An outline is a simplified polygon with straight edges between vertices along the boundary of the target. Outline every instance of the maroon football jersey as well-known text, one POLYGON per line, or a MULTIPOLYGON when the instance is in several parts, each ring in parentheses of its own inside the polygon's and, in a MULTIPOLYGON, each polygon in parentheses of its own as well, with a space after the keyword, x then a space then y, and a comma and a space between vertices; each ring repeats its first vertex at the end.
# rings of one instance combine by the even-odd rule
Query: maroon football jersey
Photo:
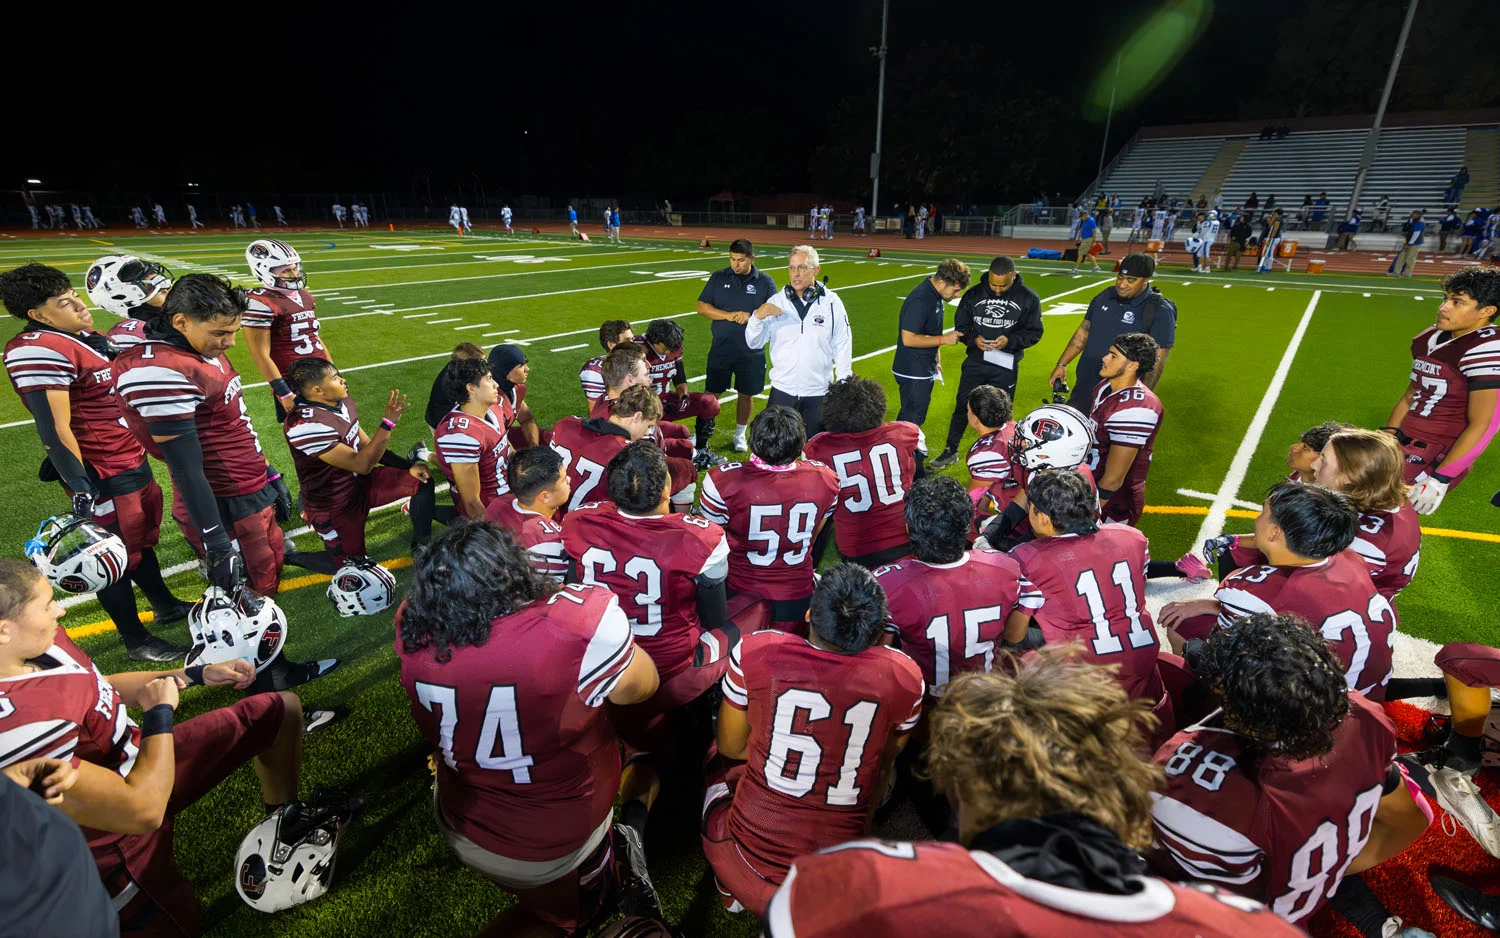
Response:
POLYGON ((123 351, 115 360, 116 388, 126 422, 138 442, 152 455, 161 459, 160 449, 152 439, 150 425, 186 419, 194 420, 203 456, 203 471, 212 490, 219 499, 259 493, 267 485, 267 464, 243 397, 241 378, 224 355, 211 360, 173 342, 150 339, 123 351))
MULTIPOLYGON (((454 478, 450 466, 458 464, 477 464, 480 482, 480 502, 486 506, 509 491, 506 471, 511 445, 493 407, 483 418, 471 416, 458 409, 452 411, 439 423, 435 432, 436 452, 439 466, 451 482, 454 478)), ((455 507, 463 511, 461 499, 455 498, 455 507)))
POLYGON ((705 477, 699 494, 702 516, 724 527, 730 546, 728 587, 736 593, 747 593, 770 600, 801 600, 812 594, 815 562, 811 555, 812 541, 820 523, 831 515, 840 486, 832 469, 816 461, 800 460, 785 466, 771 466, 754 457, 747 463, 730 463, 714 468, 705 477))
POLYGON ((698 516, 678 513, 643 517, 626 514, 611 502, 583 505, 568 514, 563 526, 564 545, 583 582, 604 586, 614 591, 642 648, 651 656, 663 681, 691 666, 702 632, 696 606, 698 575, 716 579, 726 576, 729 548, 722 528, 698 516))
POLYGON ((1118 392, 1112 391, 1108 381, 1102 381, 1096 386, 1090 420, 1095 432, 1096 444, 1090 453, 1087 464, 1096 478, 1102 474, 1111 446, 1138 447, 1136 455, 1120 488, 1143 492, 1150 465, 1155 438, 1160 427, 1163 409, 1160 399, 1142 382, 1118 392))
POLYGON ((302 358, 330 358, 319 336, 319 323, 315 310, 315 301, 308 291, 261 287, 248 292, 246 309, 241 318, 241 325, 247 329, 270 329, 270 358, 284 377, 293 361, 302 358))
POLYGON ((735 791, 727 827, 746 862, 768 881, 779 884, 796 857, 865 834, 871 799, 881 796, 877 788, 881 756, 890 734, 910 731, 919 720, 924 689, 919 667, 904 654, 879 644, 854 655, 819 649, 805 638, 768 629, 745 636, 733 652, 722 685, 724 703, 747 712, 750 728, 745 773, 735 791))
POLYGON ((123 349, 136 345, 145 340, 146 321, 132 318, 127 318, 116 323, 107 330, 106 335, 118 348, 123 349))
POLYGON ((1500 388, 1500 327, 1488 326, 1455 339, 1451 333, 1430 327, 1417 335, 1411 342, 1413 361, 1409 389, 1413 394, 1408 413, 1401 418, 1400 429, 1411 437, 1437 444, 1436 452, 1444 452, 1468 425, 1468 396, 1472 391, 1500 388))
POLYGON ((929 564, 912 557, 874 572, 887 596, 890 621, 900 634, 901 649, 920 666, 930 696, 941 697, 952 677, 965 672, 991 670, 1007 618, 1018 603, 1022 578, 1019 564, 1009 555, 991 550, 974 550, 953 564, 929 564))
POLYGON ((334 407, 299 400, 286 418, 284 430, 291 452, 305 506, 322 511, 331 511, 352 505, 359 475, 326 463, 320 456, 341 443, 356 451, 360 449, 360 429, 357 406, 351 395, 334 407))
POLYGON ((1307 921, 1337 890, 1349 865, 1368 840, 1395 749, 1395 730, 1381 708, 1357 693, 1350 695, 1350 714, 1334 732, 1334 750, 1323 756, 1297 762, 1267 754, 1247 759, 1240 736, 1220 727, 1201 724, 1182 730, 1160 747, 1155 758, 1167 774, 1167 790, 1152 797, 1156 844, 1151 853, 1152 863, 1169 875, 1209 881, 1264 902, 1279 916, 1292 923, 1307 921))
POLYGON ((805 446, 806 457, 829 465, 837 473, 841 489, 834 515, 836 545, 841 555, 848 557, 868 555, 895 547, 909 540, 903 512, 906 496, 914 479, 916 450, 924 448, 922 432, 914 423, 899 421, 886 423, 867 432, 848 434, 825 432, 815 435, 805 446))
POLYGON ((1420 559, 1420 516, 1409 502, 1404 502, 1396 511, 1373 510, 1359 513, 1359 526, 1351 548, 1365 560, 1376 590, 1392 602, 1398 593, 1408 585, 1416 573, 1420 559))
POLYGON ((571 494, 566 510, 570 511, 588 503, 609 501, 606 473, 607 465, 631 440, 626 430, 599 418, 582 419, 570 415, 554 425, 549 445, 562 457, 571 488, 571 494))
POLYGON ((607 389, 602 373, 602 364, 605 356, 598 356, 587 361, 582 367, 579 374, 579 380, 586 398, 591 404, 605 396, 607 389))
POLYGON ((116 396, 116 368, 112 362, 78 337, 51 329, 38 329, 17 334, 4 347, 4 363, 9 377, 18 394, 56 390, 68 393, 71 417, 69 423, 83 459, 104 479, 138 467, 145 458, 145 452, 123 421, 116 396))
POLYGON ((121 697, 84 652, 59 628, 49 650, 34 662, 43 668, 38 672, 11 677, 0 683, 0 767, 35 758, 52 758, 70 761, 75 767, 82 760, 127 775, 140 749, 140 730, 128 715, 121 697))
POLYGON ((675 377, 679 370, 684 354, 682 349, 658 354, 652 344, 643 338, 637 340, 644 353, 650 387, 659 396, 674 393, 675 377))
POLYGON ((526 393, 526 384, 513 385, 509 392, 501 391, 500 400, 490 408, 503 433, 507 433, 516 424, 526 393))
POLYGON ((484 644, 453 648, 450 660, 438 662, 431 648, 405 652, 398 623, 395 646, 400 664, 400 680, 411 699, 411 713, 427 743, 438 748, 438 801, 450 825, 486 850, 514 860, 540 861, 558 858, 581 846, 612 810, 621 768, 618 742, 606 701, 636 653, 631 631, 613 596, 606 590, 573 584, 491 623, 491 634, 484 644))
POLYGON ((767 938, 900 938, 941 933, 946 938, 1053 938, 1070 935, 1116 938, 1300 938, 1304 932, 1283 922, 1257 903, 1207 887, 1177 885, 1152 877, 1140 877, 1141 890, 1126 896, 1083 892, 1028 879, 988 853, 949 843, 902 843, 868 840, 847 843, 798 859, 766 910, 764 924, 767 938))
POLYGON ((1118 678, 1131 697, 1156 701, 1161 692, 1156 666, 1160 643, 1145 601, 1145 571, 1149 556, 1146 535, 1124 524, 1104 524, 1094 535, 1065 535, 1036 539, 1017 546, 1011 553, 1024 575, 1019 606, 1031 614, 1048 644, 1077 641, 1085 657, 1101 665, 1119 665, 1118 678))
POLYGON ((998 513, 1004 510, 1020 489, 1020 483, 1013 472, 1009 457, 1009 448, 1014 435, 1015 423, 1011 421, 998 430, 980 437, 971 447, 966 456, 966 465, 973 482, 987 486, 986 492, 993 498, 992 510, 998 513))
POLYGON ((493 500, 486 508, 485 519, 509 530, 518 545, 527 552, 538 571, 561 582, 567 573, 568 559, 563 545, 561 524, 553 519, 521 507, 517 499, 510 493, 493 500))
POLYGON ((1309 566, 1283 567, 1264 565, 1237 569, 1222 581, 1215 595, 1221 605, 1219 624, 1226 627, 1236 619, 1258 613, 1299 615, 1317 629, 1333 648, 1345 670, 1349 687, 1376 700, 1383 700, 1385 686, 1392 673, 1392 653, 1397 623, 1393 606, 1375 588, 1364 560, 1351 548, 1309 566))

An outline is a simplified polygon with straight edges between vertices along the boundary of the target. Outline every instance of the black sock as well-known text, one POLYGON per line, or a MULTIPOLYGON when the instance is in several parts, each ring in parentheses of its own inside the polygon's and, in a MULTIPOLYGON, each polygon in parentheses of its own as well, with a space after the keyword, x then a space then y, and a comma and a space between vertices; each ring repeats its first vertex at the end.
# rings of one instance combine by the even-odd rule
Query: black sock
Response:
POLYGON ((1443 744, 1444 748, 1470 762, 1476 763, 1481 760, 1483 752, 1483 740, 1481 736, 1468 736, 1460 735, 1456 730, 1449 733, 1443 744))
POLYGON ((1181 578, 1185 575, 1178 569, 1174 561, 1158 559, 1148 560, 1146 575, 1147 579, 1164 578, 1181 578))
POLYGON ((649 811, 644 801, 633 799, 622 804, 619 818, 619 822, 634 829, 644 841, 646 827, 649 816, 649 811))
POLYGON ((311 571, 328 575, 335 573, 340 565, 334 561, 331 554, 327 551, 307 552, 288 550, 284 556, 284 562, 291 565, 298 566, 311 571))
POLYGON ((1367 938, 1382 938, 1384 924, 1390 915, 1360 875, 1345 876, 1339 888, 1329 902, 1339 912, 1367 938))
POLYGON ((175 596, 165 584, 154 548, 147 548, 142 551, 140 561, 130 573, 130 579, 138 587, 154 608, 166 610, 182 601, 175 596))
POLYGON ((129 647, 137 645, 149 638, 149 634, 139 619, 134 592, 128 577, 96 593, 98 601, 114 623, 125 645, 129 647))
POLYGON ((1386 700, 1399 700, 1415 697, 1438 696, 1446 697, 1446 682, 1440 678, 1393 678, 1388 681, 1386 688, 1386 700))
POLYGON ((435 481, 431 478, 420 485, 418 491, 411 497, 408 507, 408 513, 413 532, 413 537, 419 541, 424 541, 430 538, 432 525, 436 512, 435 489, 435 481))
POLYGON ((700 418, 695 419, 695 444, 697 449, 702 450, 707 448, 716 426, 716 418, 700 418))

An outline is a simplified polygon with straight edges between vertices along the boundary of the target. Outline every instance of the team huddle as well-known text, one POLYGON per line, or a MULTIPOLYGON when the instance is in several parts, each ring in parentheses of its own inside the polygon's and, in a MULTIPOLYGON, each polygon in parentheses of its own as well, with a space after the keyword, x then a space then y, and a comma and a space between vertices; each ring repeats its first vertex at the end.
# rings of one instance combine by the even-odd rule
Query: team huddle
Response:
POLYGON ((1077 401, 1013 413, 1014 378, 966 389, 968 486, 930 466, 920 426, 890 419, 883 385, 850 371, 848 314, 816 277, 816 251, 793 249, 793 284, 777 292, 744 240, 704 289, 698 311, 715 322, 708 393, 690 391, 680 322, 605 320, 573 414, 543 428, 526 397, 531 365, 520 345, 460 346, 437 377, 425 409, 433 443, 392 453, 390 437, 412 402, 392 389, 372 433, 323 339, 300 255, 282 240, 256 239, 246 250, 256 290, 124 255, 101 257, 84 276, 89 299, 120 320, 102 333, 65 273, 34 263, 0 275, 0 300, 26 327, 4 347, 4 365, 46 448, 41 478, 61 484, 72 510, 45 520, 22 560, 0 561, 0 768, 54 800, 83 830, 123 934, 197 934, 199 904, 172 856, 173 816, 252 760, 267 810, 236 856, 236 891, 267 913, 308 901, 328 890, 340 836, 361 805, 342 791, 300 792, 302 740, 334 716, 304 709, 292 688, 332 672, 339 660, 291 661, 297 633, 274 601, 285 564, 331 575, 328 600, 340 616, 369 616, 398 604, 395 577, 368 556, 366 526, 374 509, 399 502, 411 526, 412 582, 395 615, 395 653, 413 721, 433 753, 436 826, 459 860, 517 897, 489 933, 567 936, 623 911, 619 934, 667 934, 644 845, 659 798, 691 797, 701 808, 700 844, 725 908, 760 916, 765 935, 878 936, 923 932, 940 913, 945 934, 1043 936, 1082 926, 1109 935, 1292 936, 1329 902, 1366 934, 1399 934, 1358 875, 1409 847, 1441 805, 1500 857, 1500 819, 1485 820, 1473 781, 1500 652, 1468 643, 1438 653, 1454 718, 1427 750, 1399 757, 1383 700, 1433 693, 1432 681, 1392 678, 1398 594, 1419 573, 1420 515, 1433 513, 1500 429, 1500 271, 1470 267, 1448 277, 1436 324, 1414 338, 1411 384, 1379 430, 1325 422, 1291 446, 1288 477, 1269 488, 1251 532, 1223 535, 1175 561, 1153 560, 1141 521, 1153 449, 1166 412, 1151 382, 1165 351, 1146 331, 1118 334, 1100 363, 1079 366, 1077 401), (97 595, 131 658, 184 666, 104 676, 62 629, 52 588, 97 595), (241 330, 291 449, 298 499, 266 456, 227 353, 241 330), (169 467, 172 517, 197 554, 209 589, 194 603, 168 590, 155 555, 164 503, 147 456, 169 467), (1147 610, 1146 579, 1215 577, 1214 597, 1147 610), (235 704, 174 724, 179 692, 198 683, 245 691, 235 704), (874 824, 909 802, 932 841, 868 841, 874 824), (788 365, 815 342, 828 363, 813 387, 788 399, 788 365), (191 647, 163 641, 141 622, 132 585, 141 587, 159 624, 188 619, 191 647), (710 449, 730 379, 738 390, 733 462, 710 449), (321 551, 296 551, 280 527, 298 515, 319 535, 321 551), (740 311, 717 307, 716 280, 752 298, 740 311), (769 343, 773 402, 755 415, 749 400, 763 389, 769 343))

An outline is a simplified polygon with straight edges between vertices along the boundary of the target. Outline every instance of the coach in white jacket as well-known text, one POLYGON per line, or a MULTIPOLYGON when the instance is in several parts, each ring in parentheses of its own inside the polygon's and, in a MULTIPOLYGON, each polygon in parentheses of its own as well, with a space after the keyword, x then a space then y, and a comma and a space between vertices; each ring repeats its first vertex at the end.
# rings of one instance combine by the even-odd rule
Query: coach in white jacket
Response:
POLYGON ((789 255, 789 285, 760 306, 746 324, 745 341, 752 350, 769 346, 771 355, 769 406, 786 406, 801 413, 809 439, 821 429, 821 404, 831 382, 852 375, 852 336, 847 312, 838 296, 818 280, 820 259, 814 247, 794 246, 789 255))

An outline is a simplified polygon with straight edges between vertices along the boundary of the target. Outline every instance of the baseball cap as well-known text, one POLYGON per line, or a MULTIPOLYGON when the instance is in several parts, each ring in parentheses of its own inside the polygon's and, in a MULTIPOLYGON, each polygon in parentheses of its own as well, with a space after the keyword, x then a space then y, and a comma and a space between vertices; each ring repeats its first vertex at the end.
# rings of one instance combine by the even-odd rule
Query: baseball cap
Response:
POLYGON ((1120 273, 1128 277, 1134 277, 1151 278, 1154 274, 1155 262, 1150 255, 1143 253, 1133 253, 1126 256, 1120 263, 1120 273))

